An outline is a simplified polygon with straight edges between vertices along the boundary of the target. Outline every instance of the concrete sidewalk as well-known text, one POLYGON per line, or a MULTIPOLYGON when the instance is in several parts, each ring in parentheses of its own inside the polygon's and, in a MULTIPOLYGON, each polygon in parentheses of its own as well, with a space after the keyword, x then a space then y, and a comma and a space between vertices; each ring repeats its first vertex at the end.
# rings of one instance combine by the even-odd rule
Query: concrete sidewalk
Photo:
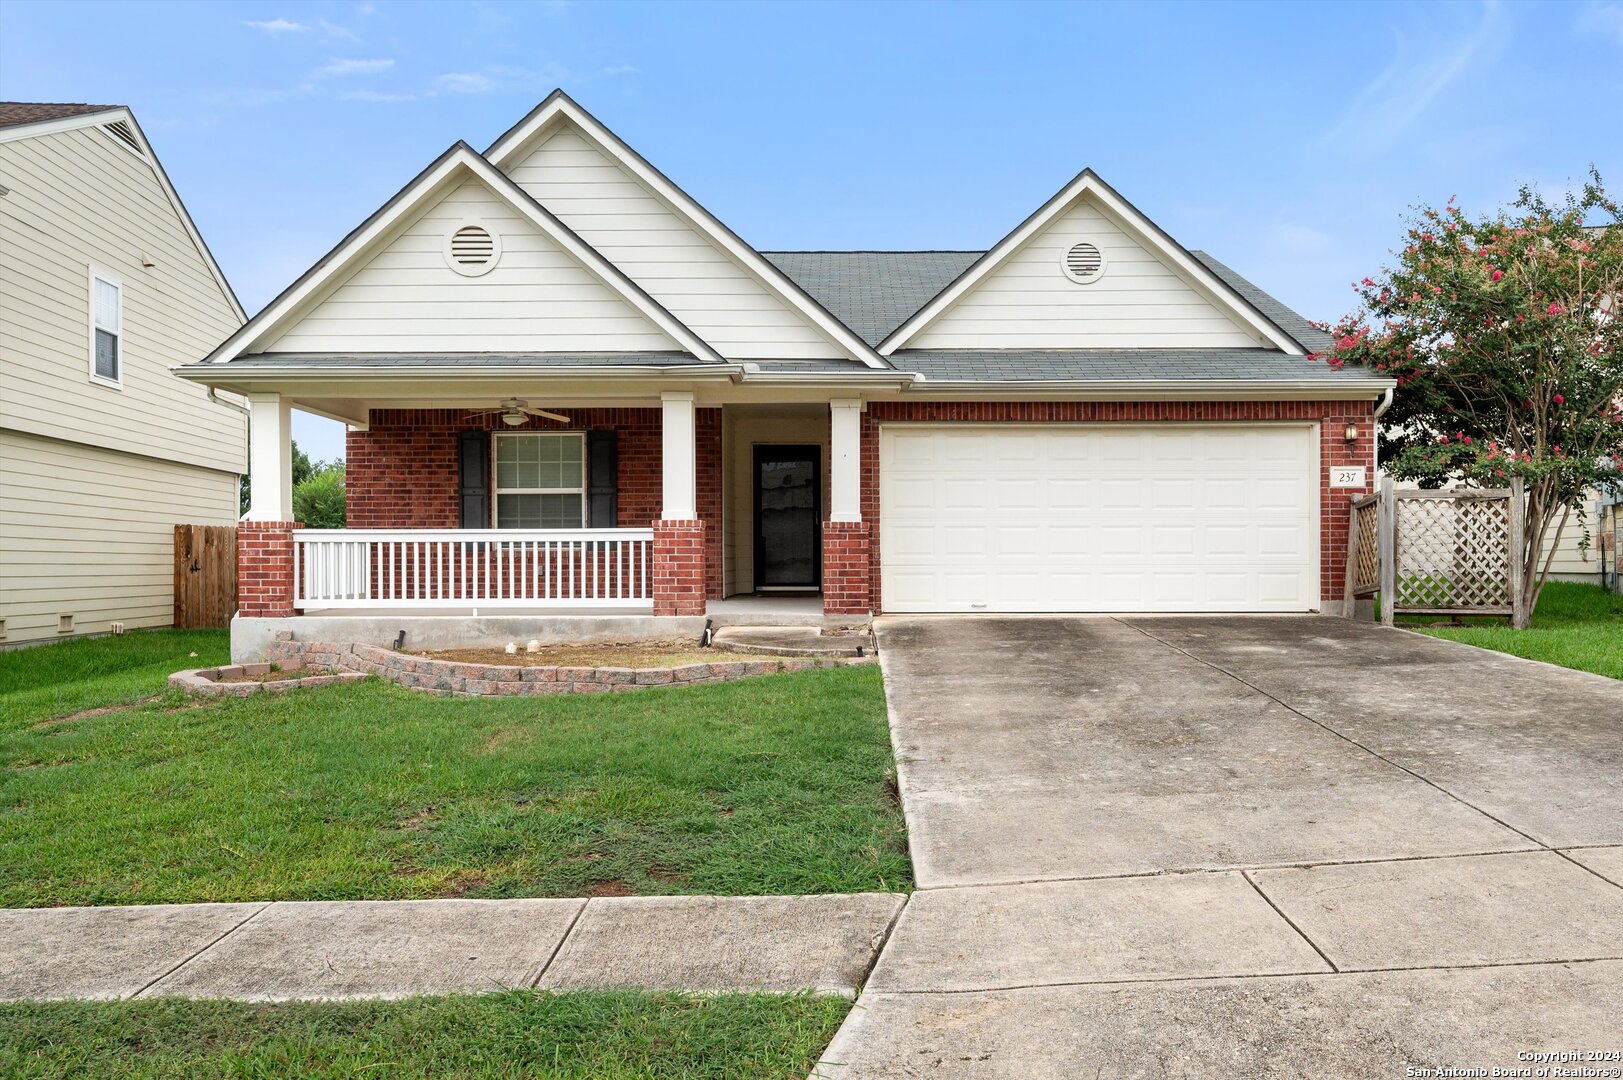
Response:
POLYGON ((564 990, 636 988, 694 991, 814 992, 853 995, 862 985, 906 898, 892 893, 809 896, 301 902, 0 910, 0 999, 112 999, 175 996, 263 1001, 381 998, 536 987, 564 990))

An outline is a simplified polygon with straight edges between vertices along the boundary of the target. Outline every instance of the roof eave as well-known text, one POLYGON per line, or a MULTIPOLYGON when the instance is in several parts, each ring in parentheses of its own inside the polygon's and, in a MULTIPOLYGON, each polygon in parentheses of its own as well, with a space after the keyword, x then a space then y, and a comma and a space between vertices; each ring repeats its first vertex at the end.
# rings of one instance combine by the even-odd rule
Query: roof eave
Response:
POLYGON ((1059 397, 1075 400, 1154 401, 1227 400, 1376 400, 1397 383, 1391 379, 1373 379, 1341 382, 1318 379, 1286 380, 1233 379, 1081 380, 992 380, 932 379, 920 376, 909 388, 910 396, 937 395, 961 398, 1041 398, 1059 397))

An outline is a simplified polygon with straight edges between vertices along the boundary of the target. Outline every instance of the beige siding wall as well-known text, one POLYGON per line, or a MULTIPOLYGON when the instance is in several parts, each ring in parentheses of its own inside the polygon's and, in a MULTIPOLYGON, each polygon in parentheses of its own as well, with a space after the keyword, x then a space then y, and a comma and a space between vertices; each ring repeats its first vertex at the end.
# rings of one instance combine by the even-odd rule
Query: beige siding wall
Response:
POLYGON ((150 165, 95 127, 0 143, 0 178, 11 191, 0 202, 0 414, 0 427, 236 472, 245 468, 245 420, 241 413, 207 398, 207 390, 173 377, 168 366, 201 359, 238 326, 238 320, 150 165), (89 381, 89 266, 93 263, 117 276, 123 284, 123 387, 119 390, 89 381), (140 265, 143 252, 156 263, 148 269, 140 265))
POLYGON ((840 358, 846 354, 635 179, 573 129, 565 127, 508 170, 513 179, 723 355, 731 359, 796 358, 840 358))
POLYGON ((268 351, 411 352, 543 351, 657 351, 677 348, 668 336, 481 182, 470 179, 424 211, 380 251, 268 347, 268 351), (443 255, 446 237, 471 220, 500 236, 501 255, 495 268, 480 277, 467 277, 452 270, 443 255))
POLYGON ((0 430, 0 618, 5 619, 6 635, 0 647, 67 636, 57 632, 59 614, 73 614, 75 634, 106 632, 113 621, 123 621, 128 628, 170 625, 173 612, 173 526, 178 523, 230 525, 237 517, 237 477, 227 473, 0 430))
POLYGON ((822 446, 821 477, 823 491, 822 506, 825 521, 828 513, 829 489, 828 463, 829 423, 827 416, 809 416, 737 417, 729 415, 724 429, 726 473, 724 497, 725 515, 724 557, 726 594, 747 593, 754 589, 754 500, 753 447, 758 444, 817 445, 822 446))
POLYGON ((1017 252, 907 344, 909 348, 1099 348, 1257 347, 1262 340, 1219 309, 1210 299, 1131 237, 1089 198, 1085 198, 1017 252), (1090 284, 1077 284, 1062 272, 1063 255, 1082 240, 1096 244, 1107 260, 1105 275, 1090 284))
POLYGON ((1586 527, 1576 520, 1576 515, 1570 518, 1552 546, 1547 540, 1543 554, 1548 557, 1553 545, 1555 555, 1550 570, 1552 578, 1580 581, 1598 582, 1600 571, 1599 558, 1596 548, 1597 523, 1592 511, 1597 495, 1592 491, 1586 498, 1587 524, 1590 535, 1588 549, 1580 548, 1586 527))

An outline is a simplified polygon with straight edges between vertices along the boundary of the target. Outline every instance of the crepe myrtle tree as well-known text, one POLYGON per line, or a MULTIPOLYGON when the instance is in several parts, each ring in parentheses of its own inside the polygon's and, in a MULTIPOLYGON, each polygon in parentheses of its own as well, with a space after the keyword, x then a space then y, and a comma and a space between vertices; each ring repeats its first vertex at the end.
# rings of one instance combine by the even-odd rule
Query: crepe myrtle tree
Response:
POLYGON ((1553 561, 1539 556, 1547 538, 1557 536, 1574 512, 1582 523, 1589 488, 1618 489, 1623 470, 1623 215, 1593 168, 1581 189, 1554 205, 1526 186, 1513 205, 1490 218, 1471 218, 1451 200, 1442 208, 1418 207, 1392 265, 1354 285, 1361 309, 1329 330, 1335 343, 1322 357, 1334 367, 1357 363, 1395 378, 1398 387, 1384 423, 1382 463, 1391 475, 1434 488, 1452 481, 1464 486, 1504 487, 1514 475, 1523 478, 1527 497, 1524 534, 1511 540, 1523 568, 1524 612, 1531 615, 1553 561))

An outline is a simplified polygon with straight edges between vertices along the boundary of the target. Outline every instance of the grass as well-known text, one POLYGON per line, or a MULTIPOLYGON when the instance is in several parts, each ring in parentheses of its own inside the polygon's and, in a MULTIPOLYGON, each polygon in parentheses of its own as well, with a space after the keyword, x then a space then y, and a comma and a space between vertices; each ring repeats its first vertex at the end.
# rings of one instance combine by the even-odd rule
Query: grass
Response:
POLYGON ((50 694, 29 678, 0 683, 0 706, 11 719, 0 745, 0 907, 286 899, 366 899, 707 893, 774 894, 906 889, 912 886, 903 823, 889 784, 891 757, 879 672, 870 666, 800 672, 719 684, 613 695, 467 699, 431 697, 378 681, 199 703, 170 692, 146 703, 59 720, 63 710, 93 709, 157 693, 185 644, 209 641, 142 634, 36 649, 0 658, 58 682, 50 694))
POLYGON ((1503 618, 1466 618, 1461 626, 1433 625, 1436 620, 1429 617, 1399 617, 1398 624, 1429 635, 1623 680, 1623 598, 1594 585, 1549 581, 1543 591, 1529 630, 1511 631, 1503 618))
POLYGON ((45 719, 90 709, 116 706, 163 692, 167 676, 181 669, 214 666, 228 662, 228 636, 225 630, 142 630, 117 637, 87 638, 0 652, 0 734, 45 719))
POLYGON ((0 1004, 0 1076, 23 1078, 284 1078, 545 1078, 796 1078, 806 1075, 851 1005, 835 997, 743 995, 691 996, 629 992, 552 994, 521 991, 498 994, 382 1002, 258 1005, 225 1002, 164 1000, 106 1003, 0 1004))

